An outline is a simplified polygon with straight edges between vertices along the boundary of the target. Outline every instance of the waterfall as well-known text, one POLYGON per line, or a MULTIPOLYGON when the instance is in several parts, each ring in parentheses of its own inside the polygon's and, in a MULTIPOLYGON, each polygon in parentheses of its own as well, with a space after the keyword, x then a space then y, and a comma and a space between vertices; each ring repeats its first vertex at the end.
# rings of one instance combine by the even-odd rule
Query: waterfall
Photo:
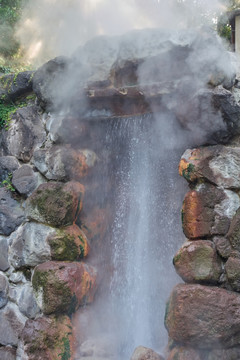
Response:
MULTIPOLYGON (((112 259, 114 270, 111 286, 111 300, 115 322, 119 356, 121 360, 129 359, 135 347, 141 345, 159 350, 167 343, 166 333, 164 327, 164 316, 166 301, 171 289, 177 280, 171 265, 174 253, 181 242, 180 214, 182 183, 176 171, 180 154, 178 150, 165 149, 156 125, 159 120, 150 115, 133 118, 122 120, 114 125, 111 136, 113 143, 116 136, 122 140, 122 146, 118 149, 115 160, 117 164, 115 176, 116 181, 115 202, 115 216, 112 231, 112 259)), ((160 131, 165 131, 163 126, 160 131)))

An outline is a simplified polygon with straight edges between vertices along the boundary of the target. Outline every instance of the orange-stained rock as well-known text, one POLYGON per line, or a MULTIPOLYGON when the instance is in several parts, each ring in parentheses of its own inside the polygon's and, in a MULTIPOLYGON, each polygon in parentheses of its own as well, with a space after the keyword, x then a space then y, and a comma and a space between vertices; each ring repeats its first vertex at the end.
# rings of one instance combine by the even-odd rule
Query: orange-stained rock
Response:
POLYGON ((202 360, 202 359, 198 351, 197 350, 185 347, 175 347, 170 353, 168 357, 167 356, 167 360, 202 360))
POLYGON ((165 325, 168 331, 170 338, 183 345, 191 347, 195 349, 201 349, 228 348, 240 345, 240 294, 220 288, 195 284, 179 284, 174 288, 167 305, 165 317, 165 325))
POLYGON ((58 262, 50 261, 39 265, 35 269, 32 278, 33 289, 39 306, 44 314, 59 313, 66 313, 71 314, 76 311, 78 307, 92 302, 94 297, 97 285, 96 284, 96 280, 97 274, 95 268, 84 263, 70 262, 72 263, 64 262, 58 262))
POLYGON ((92 246, 97 240, 100 244, 106 233, 109 224, 108 219, 109 221, 109 209, 100 208, 96 207, 92 211, 85 213, 81 214, 81 227, 86 234, 89 241, 92 246))
POLYGON ((41 317, 34 320, 28 320, 26 323, 21 336, 17 353, 20 359, 37 360, 57 360, 55 359, 64 360, 62 359, 73 360, 73 340, 71 320, 66 316, 57 317, 51 316, 49 317, 41 317))
POLYGON ((185 282, 194 283, 205 283, 216 284, 219 280, 222 273, 222 265, 220 257, 218 256, 213 242, 204 240, 198 240, 186 242, 182 248, 178 251, 173 260, 174 265, 177 272, 185 282))
POLYGON ((239 206, 239 199, 238 195, 231 191, 221 189, 207 183, 205 184, 201 184, 196 186, 195 190, 192 190, 187 193, 184 200, 182 210, 182 222, 184 234, 190 239, 198 239, 215 235, 225 235, 228 231, 231 220, 235 214, 239 206))
POLYGON ((79 260, 88 255, 90 249, 87 238, 83 231, 75 224, 64 228, 56 229, 56 231, 47 238, 49 244, 51 249, 51 256, 52 260, 65 261, 63 260, 70 261, 74 261, 79 260))
POLYGON ((82 208, 82 202, 84 194, 84 186, 80 183, 71 181, 65 184, 56 182, 50 182, 42 184, 38 187, 26 201, 26 211, 29 218, 42 223, 46 223, 55 226, 64 226, 73 224, 82 208))
POLYGON ((216 146, 203 147, 196 149, 186 150, 182 156, 179 166, 179 172, 187 181, 191 182, 203 178, 219 186, 226 188, 240 188, 240 182, 239 168, 240 164, 240 151, 239 147, 231 147, 218 145, 216 146))
POLYGON ((68 145, 62 146, 54 146, 50 148, 46 149, 37 149, 34 153, 34 164, 37 168, 47 179, 52 180, 64 181, 75 180, 80 181, 89 174, 90 171, 94 166, 96 162, 97 158, 96 154, 92 151, 87 149, 80 150, 76 150, 72 148, 68 145))

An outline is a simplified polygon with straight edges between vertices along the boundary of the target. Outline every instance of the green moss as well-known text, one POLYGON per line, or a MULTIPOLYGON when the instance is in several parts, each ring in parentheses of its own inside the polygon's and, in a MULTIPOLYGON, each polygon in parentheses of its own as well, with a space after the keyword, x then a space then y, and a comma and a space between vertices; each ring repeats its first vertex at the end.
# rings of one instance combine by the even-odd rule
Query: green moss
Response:
POLYGON ((194 165, 190 163, 191 164, 188 164, 187 168, 183 170, 183 172, 182 173, 184 178, 188 181, 192 180, 191 179, 191 175, 193 171, 194 172, 195 167, 194 165))
POLYGON ((69 360, 71 357, 71 352, 69 339, 67 337, 63 337, 61 341, 62 343, 63 348, 63 352, 62 353, 57 356, 60 357, 61 360, 69 360))
POLYGON ((67 313, 70 317, 74 312, 75 314, 78 305, 78 301, 76 295, 74 294, 71 299, 71 302, 67 313))
POLYGON ((76 260, 79 256, 79 250, 77 244, 75 243, 75 239, 73 235, 70 235, 66 233, 62 230, 58 230, 57 232, 57 236, 55 236, 49 239, 49 244, 51 248, 52 259, 55 260, 62 261, 66 260, 68 261, 72 261, 76 260))
POLYGON ((13 114, 15 113, 17 109, 15 105, 13 104, 8 104, 3 101, 3 100, 0 100, 0 129, 4 127, 7 131, 9 128, 10 122, 13 114))
POLYGON ((12 191, 10 192, 14 192, 16 191, 14 187, 13 188, 12 179, 12 173, 8 173, 8 177, 0 183, 0 187, 4 187, 8 190, 12 191))

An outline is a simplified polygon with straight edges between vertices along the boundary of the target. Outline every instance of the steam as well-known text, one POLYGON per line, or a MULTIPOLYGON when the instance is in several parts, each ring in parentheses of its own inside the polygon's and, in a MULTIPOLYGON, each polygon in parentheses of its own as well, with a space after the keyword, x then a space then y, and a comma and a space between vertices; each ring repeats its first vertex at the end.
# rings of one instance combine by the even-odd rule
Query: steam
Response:
POLYGON ((54 57, 60 55, 70 55, 78 46, 82 45, 88 40, 97 35, 118 35, 134 29, 153 28, 159 27, 173 30, 199 26, 204 23, 213 24, 213 19, 225 9, 220 0, 132 0, 30 0, 25 8, 16 34, 26 52, 26 57, 29 62, 41 63, 54 57))

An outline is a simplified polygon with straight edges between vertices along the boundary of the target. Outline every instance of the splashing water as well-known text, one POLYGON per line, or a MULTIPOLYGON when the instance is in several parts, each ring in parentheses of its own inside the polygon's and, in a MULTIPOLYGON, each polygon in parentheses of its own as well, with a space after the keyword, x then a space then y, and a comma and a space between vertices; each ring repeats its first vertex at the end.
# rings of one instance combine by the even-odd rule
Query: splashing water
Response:
POLYGON ((112 307, 116 318, 116 336, 118 340, 118 353, 121 360, 129 359, 135 347, 141 345, 160 350, 167 344, 166 333, 164 329, 164 316, 166 300, 177 278, 171 265, 173 255, 182 240, 179 215, 183 188, 181 180, 176 172, 179 155, 179 150, 165 150, 163 144, 159 142, 160 137, 156 125, 156 120, 150 115, 122 121, 115 132, 124 139, 124 148, 118 156, 118 166, 116 174, 116 214, 112 231, 112 241, 114 273, 111 284, 112 307))

